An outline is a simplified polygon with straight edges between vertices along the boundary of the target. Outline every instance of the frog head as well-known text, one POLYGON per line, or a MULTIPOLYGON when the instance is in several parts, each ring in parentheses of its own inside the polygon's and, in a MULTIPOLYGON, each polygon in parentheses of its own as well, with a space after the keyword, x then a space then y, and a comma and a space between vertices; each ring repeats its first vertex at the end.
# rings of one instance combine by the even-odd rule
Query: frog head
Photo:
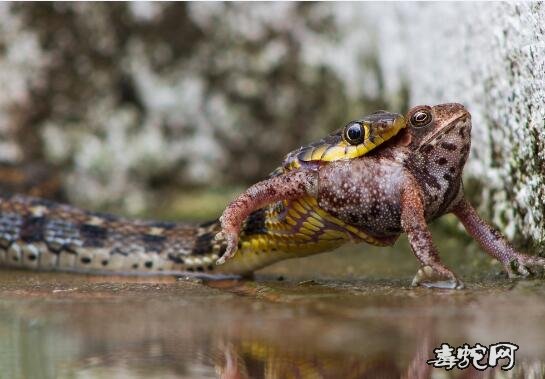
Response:
POLYGON ((437 161, 441 165, 451 164, 464 165, 469 152, 471 140, 471 115, 463 105, 456 103, 450 103, 433 106, 423 105, 414 107, 406 115, 407 124, 405 133, 402 137, 406 146, 417 156, 425 160, 437 161))
POLYGON ((409 154, 405 163, 423 186, 425 195, 430 198, 433 203, 437 203, 436 209, 442 211, 444 207, 449 206, 460 193, 462 172, 469 154, 471 139, 471 115, 463 105, 456 103, 450 103, 433 106, 422 105, 412 108, 406 116, 407 126, 400 137, 405 145, 409 148, 409 154))

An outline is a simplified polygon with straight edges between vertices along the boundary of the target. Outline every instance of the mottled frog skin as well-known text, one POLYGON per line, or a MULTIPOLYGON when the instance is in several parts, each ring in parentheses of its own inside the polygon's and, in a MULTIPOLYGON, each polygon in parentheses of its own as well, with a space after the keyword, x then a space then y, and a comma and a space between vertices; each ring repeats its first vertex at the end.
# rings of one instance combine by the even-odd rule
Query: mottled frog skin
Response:
MULTIPOLYGON (((475 210, 463 196, 462 172, 470 151, 471 133, 471 115, 461 104, 452 103, 433 106, 418 106, 410 110, 406 117, 407 126, 396 137, 364 156, 348 160, 338 160, 327 164, 290 171, 252 186, 229 205, 221 216, 222 230, 220 237, 227 239, 228 247, 220 262, 227 260, 237 252, 240 223, 253 211, 273 202, 298 199, 307 196, 315 198, 319 207, 328 214, 357 229, 377 242, 387 245, 393 243, 401 233, 406 233, 412 249, 421 266, 413 281, 413 285, 447 288, 463 288, 463 283, 452 271, 442 264, 427 225, 431 221, 447 213, 456 215, 468 232, 488 254, 500 261, 510 277, 529 275, 528 268, 545 266, 545 259, 519 253, 495 230, 479 217, 475 210)), ((354 242, 360 242, 355 234, 354 242)))

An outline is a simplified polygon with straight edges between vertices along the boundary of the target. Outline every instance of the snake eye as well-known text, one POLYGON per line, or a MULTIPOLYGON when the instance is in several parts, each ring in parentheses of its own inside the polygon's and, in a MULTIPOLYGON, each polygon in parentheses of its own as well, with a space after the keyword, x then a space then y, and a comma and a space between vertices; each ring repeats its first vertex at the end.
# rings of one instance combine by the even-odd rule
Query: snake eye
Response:
POLYGON ((356 122, 352 122, 347 125, 344 132, 345 140, 352 145, 356 145, 362 143, 365 138, 365 130, 362 125, 356 122))
POLYGON ((431 112, 427 110, 419 110, 413 114, 410 120, 411 124, 415 127, 418 128, 426 126, 431 122, 432 118, 431 112))

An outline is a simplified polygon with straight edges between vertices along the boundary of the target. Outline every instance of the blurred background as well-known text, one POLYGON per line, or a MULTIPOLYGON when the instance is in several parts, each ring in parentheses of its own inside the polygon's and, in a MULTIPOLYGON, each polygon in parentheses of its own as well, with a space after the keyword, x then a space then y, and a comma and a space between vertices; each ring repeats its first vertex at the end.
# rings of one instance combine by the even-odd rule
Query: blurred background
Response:
MULTIPOLYGON (((265 176, 279 164, 286 153, 379 108, 399 112, 421 103, 462 102, 473 113, 473 147, 465 173, 466 191, 482 215, 492 220, 520 248, 542 253, 545 243, 545 7, 542 3, 135 3, 0 3, 0 191, 23 192, 98 210, 159 219, 190 220, 215 218, 236 193, 265 176)), ((257 273, 255 281, 226 283, 158 278, 99 277, 9 270, 0 270, 0 378, 340 378, 424 378, 545 378, 544 280, 509 280, 498 274, 501 269, 461 232, 456 220, 447 216, 431 227, 445 263, 459 273, 469 287, 464 291, 432 291, 408 287, 418 266, 403 237, 392 249, 350 245, 331 254, 281 262, 257 273), (520 345, 514 372, 430 371, 425 361, 440 344, 489 344, 507 340, 520 345)))
POLYGON ((226 201, 242 188, 266 176, 289 151, 376 109, 402 112, 419 103, 463 102, 474 117, 473 150, 466 174, 466 186, 480 209, 509 235, 525 245, 543 246, 545 210, 544 66, 543 19, 545 12, 543 3, 388 3, 341 4, 323 3, 138 3, 84 3, 26 4, 10 3, 0 4, 0 158, 3 189, 54 198, 86 207, 130 214, 179 219, 216 217, 226 201))

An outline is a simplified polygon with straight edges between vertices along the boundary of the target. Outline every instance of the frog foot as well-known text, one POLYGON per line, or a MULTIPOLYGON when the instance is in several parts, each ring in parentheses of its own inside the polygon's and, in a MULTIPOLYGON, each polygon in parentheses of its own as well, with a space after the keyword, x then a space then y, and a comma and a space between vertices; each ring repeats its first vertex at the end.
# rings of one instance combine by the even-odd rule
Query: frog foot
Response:
POLYGON ((511 255, 502 264, 510 279, 519 278, 524 278, 529 276, 533 274, 537 274, 537 271, 541 270, 545 270, 545 258, 541 257, 533 256, 520 253, 515 253, 511 255), (539 270, 534 270, 537 268, 539 270))
POLYGON ((238 232, 231 232, 224 230, 215 235, 215 240, 222 240, 227 243, 226 249, 224 253, 216 262, 217 266, 223 264, 229 259, 233 257, 237 251, 238 245, 238 232))
POLYGON ((434 266, 428 265, 422 266, 417 272, 412 282, 412 286, 421 286, 429 288, 454 289, 464 289, 464 284, 461 280, 457 278, 455 274, 447 268, 439 264, 434 266))

